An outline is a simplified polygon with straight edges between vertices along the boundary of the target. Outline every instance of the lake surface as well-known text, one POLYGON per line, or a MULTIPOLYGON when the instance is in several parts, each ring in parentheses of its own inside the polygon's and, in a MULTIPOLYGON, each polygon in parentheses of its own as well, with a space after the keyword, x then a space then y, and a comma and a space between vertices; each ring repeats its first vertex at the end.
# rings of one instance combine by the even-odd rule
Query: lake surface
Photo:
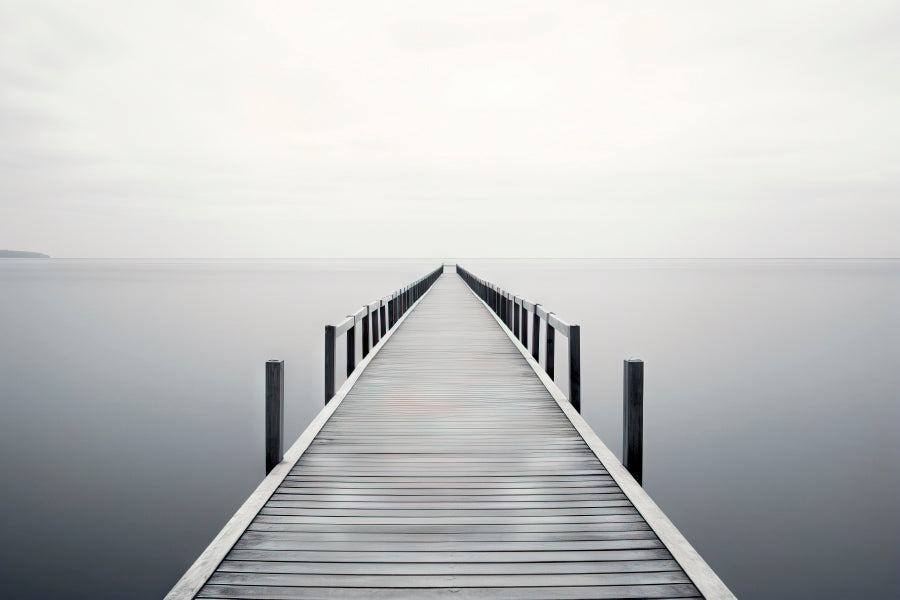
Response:
MULTIPOLYGON (((323 405, 323 326, 433 269, 441 261, 171 261, 0 260, 0 532, 0 597, 5 599, 86 598, 162 598, 264 476, 264 361, 272 357, 286 360, 286 441, 295 439, 323 405)), ((611 449, 621 456, 621 360, 635 356, 645 359, 645 489, 741 599, 900 597, 900 268, 900 261, 462 260, 460 264, 582 326, 582 414, 611 449)))

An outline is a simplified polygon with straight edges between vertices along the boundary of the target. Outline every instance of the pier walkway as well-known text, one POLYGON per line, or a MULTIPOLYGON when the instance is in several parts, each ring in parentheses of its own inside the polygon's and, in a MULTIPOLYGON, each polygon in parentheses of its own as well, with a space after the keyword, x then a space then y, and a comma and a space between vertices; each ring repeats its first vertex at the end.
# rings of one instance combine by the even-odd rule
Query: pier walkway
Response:
POLYGON ((729 591, 592 431, 507 328, 454 272, 445 272, 378 343, 299 440, 166 598, 340 599, 433 598, 534 600, 605 598, 734 598, 729 591))

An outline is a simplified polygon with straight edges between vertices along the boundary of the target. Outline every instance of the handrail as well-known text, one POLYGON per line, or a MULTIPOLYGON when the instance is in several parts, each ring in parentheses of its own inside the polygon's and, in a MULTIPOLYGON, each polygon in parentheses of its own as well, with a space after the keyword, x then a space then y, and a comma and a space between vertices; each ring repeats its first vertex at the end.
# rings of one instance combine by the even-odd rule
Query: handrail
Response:
POLYGON ((457 264, 456 270, 472 291, 495 313, 526 349, 529 348, 528 337, 528 312, 532 314, 531 354, 535 361, 539 361, 540 347, 540 322, 542 318, 546 324, 544 369, 550 379, 554 380, 555 364, 555 335, 557 331, 568 339, 569 402, 580 413, 581 401, 580 355, 580 325, 569 324, 539 304, 530 302, 501 288, 494 284, 478 277, 457 264))
POLYGON ((445 265, 441 266, 423 277, 385 297, 365 305, 335 325, 325 325, 325 404, 335 395, 336 337, 346 333, 346 373, 349 378, 356 367, 356 330, 361 329, 361 344, 362 358, 366 357, 370 351, 388 331, 394 327, 406 311, 425 293, 443 272, 445 265))

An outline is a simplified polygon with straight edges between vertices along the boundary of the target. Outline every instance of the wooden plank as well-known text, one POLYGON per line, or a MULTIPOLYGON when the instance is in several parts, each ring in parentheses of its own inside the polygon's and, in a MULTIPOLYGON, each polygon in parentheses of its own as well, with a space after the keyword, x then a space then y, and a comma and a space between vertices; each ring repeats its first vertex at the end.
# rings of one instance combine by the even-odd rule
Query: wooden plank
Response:
POLYGON ((304 587, 385 588, 423 588, 528 587, 592 586, 673 584, 690 582, 680 569, 676 571, 648 572, 580 573, 524 574, 488 574, 418 575, 275 573, 250 573, 219 571, 209 581, 210 585, 258 585, 304 587))
POLYGON ((414 525, 406 522, 383 524, 369 524, 356 521, 341 524, 321 523, 285 522, 290 517, 270 518, 265 520, 255 519, 250 525, 247 531, 289 531, 373 534, 383 535, 395 531, 400 531, 406 534, 463 534, 478 535, 504 533, 504 534, 578 532, 582 533, 587 529, 591 532, 602 531, 633 530, 648 530, 649 526, 637 515, 626 515, 632 519, 595 523, 588 528, 582 523, 483 524, 476 526, 465 524, 414 525))
POLYGON ((671 559, 671 555, 663 547, 653 549, 550 551, 476 551, 470 552, 429 550, 424 552, 404 551, 365 551, 353 550, 333 551, 326 553, 307 550, 256 550, 234 549, 227 555, 230 560, 273 562, 367 562, 387 564, 396 563, 492 563, 496 564, 548 562, 665 560, 671 559))
MULTIPOLYGON (((494 518, 497 514, 516 517, 548 514, 547 507, 540 508, 470 509, 397 509, 368 507, 363 509, 347 507, 267 507, 259 510, 260 515, 301 515, 346 516, 395 517, 472 517, 480 516, 494 518)), ((621 514, 631 514, 633 507, 626 502, 621 502, 621 506, 554 509, 551 514, 570 516, 621 514)))
POLYGON ((562 562, 479 563, 441 562, 437 563, 415 562, 406 563, 398 562, 322 562, 252 561, 224 560, 218 572, 253 573, 343 574, 420 575, 426 574, 435 575, 447 574, 488 575, 500 572, 510 574, 557 573, 610 573, 651 571, 660 572, 681 570, 675 560, 658 560, 625 560, 562 562))
POLYGON ((470 514, 452 517, 431 515, 421 516, 403 516, 395 513, 384 517, 362 514, 354 516, 337 516, 317 513, 312 515, 273 515, 259 514, 254 522, 281 522, 354 525, 363 524, 396 526, 401 525, 461 525, 501 527, 513 525, 520 526, 529 526, 533 524, 599 524, 620 520, 643 519, 633 507, 621 509, 608 509, 597 514, 581 515, 562 515, 543 512, 527 515, 511 515, 505 512, 494 512, 486 515, 470 514))
POLYGON ((269 600, 315 599, 324 600, 338 599, 345 600, 421 599, 426 600, 446 599, 465 600, 582 600, 587 597, 595 600, 616 599, 698 598, 696 588, 691 584, 605 586, 592 588, 588 592, 584 586, 568 587, 542 587, 458 588, 454 587, 432 588, 340 588, 334 587, 314 588, 267 586, 210 585, 204 588, 199 598, 223 598, 269 600))
POLYGON ((622 540, 637 540, 656 539, 644 522, 639 524, 618 524, 618 530, 591 528, 591 531, 517 532, 490 531, 486 532, 471 532, 458 531, 454 533, 441 532, 435 533, 411 532, 401 526, 394 528, 404 530, 398 533, 381 531, 375 532, 340 531, 340 532, 305 531, 301 528, 287 529, 270 524, 258 526, 251 525, 246 531, 258 533, 264 541, 277 540, 287 542, 307 542, 311 544, 299 543, 295 546, 304 549, 312 548, 314 543, 322 541, 359 543, 370 542, 432 543, 455 542, 483 542, 502 543, 525 542, 580 542, 622 540))
POLYGON ((657 539, 639 539, 584 541, 576 540, 564 542, 409 542, 341 542, 294 540, 270 533, 266 535, 259 535, 255 532, 246 532, 235 544, 234 549, 269 550, 305 550, 322 552, 329 551, 363 551, 386 552, 467 551, 471 552, 478 551, 486 552, 495 551, 581 551, 627 549, 645 549, 664 548, 657 539))

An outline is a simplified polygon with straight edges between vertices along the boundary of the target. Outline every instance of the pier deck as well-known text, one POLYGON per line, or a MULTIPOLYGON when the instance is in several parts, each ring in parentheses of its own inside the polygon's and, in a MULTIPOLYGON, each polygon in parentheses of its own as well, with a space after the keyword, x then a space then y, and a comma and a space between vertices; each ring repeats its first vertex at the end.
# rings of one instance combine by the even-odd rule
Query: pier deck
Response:
POLYGON ((286 456, 171 592, 168 598, 363 599, 400 598, 510 599, 641 598, 729 598, 733 596, 598 439, 509 332, 455 273, 445 273, 375 348, 286 456))

